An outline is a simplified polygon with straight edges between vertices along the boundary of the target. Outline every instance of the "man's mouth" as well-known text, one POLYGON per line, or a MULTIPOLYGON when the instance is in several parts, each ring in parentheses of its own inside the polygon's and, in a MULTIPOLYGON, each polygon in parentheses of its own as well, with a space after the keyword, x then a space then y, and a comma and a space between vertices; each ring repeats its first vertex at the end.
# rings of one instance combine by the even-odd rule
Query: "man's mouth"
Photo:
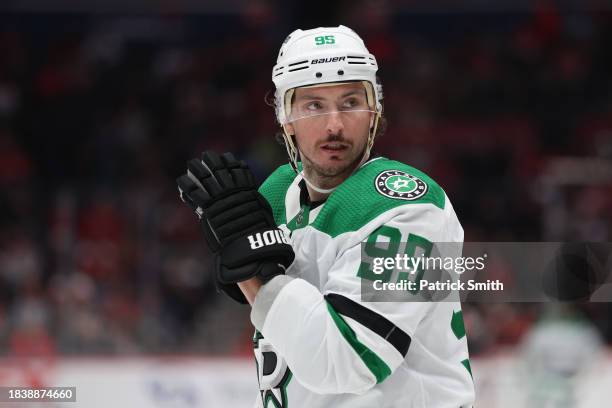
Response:
POLYGON ((340 152, 345 150, 349 148, 348 144, 339 142, 331 142, 320 145, 322 150, 329 152, 340 152))

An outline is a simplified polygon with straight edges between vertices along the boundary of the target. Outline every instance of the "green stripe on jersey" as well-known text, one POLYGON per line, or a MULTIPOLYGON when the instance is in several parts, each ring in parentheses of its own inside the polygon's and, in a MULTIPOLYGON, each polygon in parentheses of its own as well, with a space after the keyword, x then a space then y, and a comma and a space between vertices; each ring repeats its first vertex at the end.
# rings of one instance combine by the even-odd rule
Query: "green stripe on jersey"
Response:
POLYGON ((353 330, 328 302, 327 307, 330 314, 336 325, 343 336, 363 361, 375 377, 378 383, 381 382, 391 374, 391 370, 385 362, 366 346, 358 340, 353 330))
POLYGON ((461 363, 467 370, 472 378, 473 378, 471 367, 469 359, 464 359, 466 360, 461 361, 461 363))

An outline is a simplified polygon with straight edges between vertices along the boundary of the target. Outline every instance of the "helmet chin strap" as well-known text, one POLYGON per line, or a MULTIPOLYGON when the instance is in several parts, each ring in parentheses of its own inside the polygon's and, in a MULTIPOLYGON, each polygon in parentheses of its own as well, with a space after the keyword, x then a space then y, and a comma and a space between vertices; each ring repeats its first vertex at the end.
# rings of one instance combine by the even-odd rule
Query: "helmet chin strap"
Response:
POLYGON ((303 180, 305 181, 308 186, 308 187, 321 194, 329 194, 333 192, 338 186, 328 189, 323 189, 318 187, 308 180, 303 170, 299 173, 301 175, 303 180))

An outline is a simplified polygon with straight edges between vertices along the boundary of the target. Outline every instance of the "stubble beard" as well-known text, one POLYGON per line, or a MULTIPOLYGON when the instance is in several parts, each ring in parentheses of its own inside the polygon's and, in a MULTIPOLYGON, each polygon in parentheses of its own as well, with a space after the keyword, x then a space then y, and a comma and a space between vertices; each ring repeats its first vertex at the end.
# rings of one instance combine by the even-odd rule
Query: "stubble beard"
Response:
POLYGON ((365 144, 359 154, 349 163, 343 166, 320 166, 300 151, 300 155, 302 159, 304 173, 309 181, 318 187, 324 189, 334 188, 348 178, 360 163, 363 157, 366 148, 365 144))

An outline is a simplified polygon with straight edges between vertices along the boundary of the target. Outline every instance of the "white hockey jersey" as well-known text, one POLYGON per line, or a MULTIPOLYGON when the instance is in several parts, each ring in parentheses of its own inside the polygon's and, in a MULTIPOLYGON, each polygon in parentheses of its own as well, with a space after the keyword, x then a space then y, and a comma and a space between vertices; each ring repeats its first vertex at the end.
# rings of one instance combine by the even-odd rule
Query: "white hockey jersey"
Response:
POLYGON ((376 158, 366 163, 332 193, 324 203, 313 209, 305 199, 304 182, 288 165, 280 167, 263 184, 260 191, 272 207, 277 225, 290 236, 296 259, 283 276, 276 277, 261 288, 252 307, 251 319, 257 330, 253 339, 260 387, 256 406, 268 408, 422 407, 445 408, 471 407, 474 401, 474 391, 461 309, 459 302, 363 302, 361 298, 361 279, 373 279, 371 268, 361 260, 361 242, 375 254, 381 255, 402 249, 407 253, 420 246, 427 255, 435 242, 463 242, 463 231, 450 202, 442 189, 424 173, 402 163, 384 158, 376 158))

